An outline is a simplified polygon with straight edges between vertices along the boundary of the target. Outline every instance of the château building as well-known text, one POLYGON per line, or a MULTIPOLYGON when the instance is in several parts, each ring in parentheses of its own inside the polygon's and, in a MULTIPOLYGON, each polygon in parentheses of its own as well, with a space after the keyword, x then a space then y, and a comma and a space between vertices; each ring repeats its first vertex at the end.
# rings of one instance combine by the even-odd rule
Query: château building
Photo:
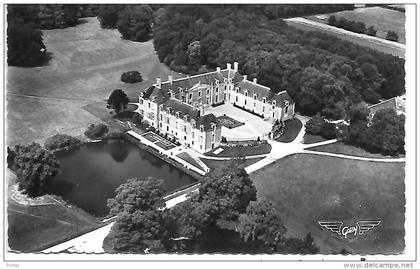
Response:
POLYGON ((258 115, 273 122, 277 120, 284 121, 294 117, 295 104, 290 96, 284 91, 275 94, 268 87, 258 84, 256 77, 250 82, 246 75, 240 75, 238 71, 238 65, 236 61, 233 66, 228 62, 227 68, 222 70, 218 67, 216 71, 178 79, 168 76, 168 80, 163 82, 158 77, 156 83, 140 94, 139 99, 139 110, 146 122, 161 132, 174 137, 183 144, 188 146, 201 153, 205 153, 219 146, 222 138, 221 130, 222 126, 219 120, 212 114, 206 113, 206 107, 229 103, 258 115))

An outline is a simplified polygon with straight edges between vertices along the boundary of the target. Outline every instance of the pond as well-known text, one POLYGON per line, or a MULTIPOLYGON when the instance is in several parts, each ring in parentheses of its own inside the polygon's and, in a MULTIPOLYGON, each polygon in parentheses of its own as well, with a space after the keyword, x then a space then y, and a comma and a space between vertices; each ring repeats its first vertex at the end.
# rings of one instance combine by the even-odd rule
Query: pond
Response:
POLYGON ((140 179, 144 179, 149 176, 159 178, 164 180, 164 188, 168 193, 174 190, 192 183, 196 181, 193 177, 187 174, 148 152, 125 140, 121 139, 108 139, 100 142, 85 144, 85 145, 56 153, 57 158, 61 164, 61 173, 55 177, 51 186, 51 192, 58 195, 62 196, 64 200, 68 201, 95 216, 103 216, 108 213, 108 209, 106 205, 107 199, 115 196, 115 189, 120 185, 130 178, 136 177, 140 179))

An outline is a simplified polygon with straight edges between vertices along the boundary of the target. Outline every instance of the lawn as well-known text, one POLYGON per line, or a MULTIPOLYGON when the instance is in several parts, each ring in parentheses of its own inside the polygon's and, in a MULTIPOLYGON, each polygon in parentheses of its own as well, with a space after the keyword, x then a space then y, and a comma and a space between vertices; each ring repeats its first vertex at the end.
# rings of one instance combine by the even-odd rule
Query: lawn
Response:
POLYGON ((307 133, 306 132, 303 138, 303 143, 305 144, 309 144, 321 142, 325 141, 327 140, 322 137, 318 135, 314 135, 307 133))
POLYGON ((285 121, 285 128, 284 132, 278 140, 280 142, 290 143, 291 142, 296 138, 303 125, 302 124, 300 120, 296 118, 293 119, 285 121))
POLYGON ((289 235, 302 237, 310 231, 322 253, 337 253, 344 249, 352 253, 373 254, 391 254, 401 253, 404 249, 404 219, 405 205, 404 164, 398 163, 378 163, 350 160, 346 160, 325 156, 316 156, 305 154, 295 154, 280 160, 273 164, 251 174, 253 180, 258 192, 259 199, 266 199, 274 203, 288 230, 289 235), (354 222, 362 219, 380 219, 383 224, 368 233, 349 240, 327 231, 321 229, 317 223, 321 220, 342 221, 348 225, 354 225, 354 222))
MULTIPOLYGON (((227 166, 230 162, 230 160, 213 160, 205 159, 201 158, 201 162, 202 161, 212 170, 219 169, 227 166)), ((242 165, 243 167, 244 168, 264 158, 265 157, 262 157, 258 158, 246 159, 242 165)))
POLYGON ((51 205, 29 206, 19 204, 9 199, 7 211, 8 217, 8 244, 11 249, 26 252, 33 252, 42 250, 75 237, 98 227, 102 225, 99 220, 79 209, 71 208, 58 204, 51 205))
POLYGON ((189 163, 197 168, 201 170, 203 170, 203 169, 199 163, 191 157, 188 153, 184 152, 181 153, 177 155, 176 156, 185 161, 189 163))
POLYGON ((244 123, 238 121, 226 115, 223 115, 219 117, 218 118, 223 126, 230 129, 238 127, 244 125, 244 123))
POLYGON ((214 152, 217 148, 214 150, 205 154, 205 155, 209 156, 222 157, 234 157, 249 156, 266 154, 270 153, 271 149, 272 148, 270 144, 266 143, 261 143, 261 144, 246 146, 239 145, 237 146, 223 146, 219 147, 219 148, 223 148, 223 151, 216 155, 214 152))
POLYGON ((69 28, 42 31, 45 45, 52 55, 52 59, 47 66, 32 68, 7 67, 7 144, 29 143, 35 140, 43 144, 46 138, 58 132, 74 135, 82 133, 90 123, 100 122, 102 120, 81 108, 95 102, 105 102, 114 89, 122 89, 130 96, 136 96, 141 91, 156 81, 156 77, 161 77, 164 82, 170 73, 176 78, 181 76, 169 70, 164 64, 160 63, 153 47, 153 41, 143 42, 134 42, 121 39, 118 31, 110 29, 101 29, 97 18, 85 18, 85 23, 69 28), (121 74, 130 70, 138 70, 144 78, 143 82, 131 84, 126 84, 120 81, 121 74))
POLYGON ((346 18, 348 20, 364 22, 367 28, 373 25, 377 32, 375 36, 386 39, 387 31, 391 30, 397 32, 399 38, 399 42, 405 44, 405 13, 397 11, 380 7, 368 7, 366 8, 360 8, 353 10, 349 10, 328 14, 324 17, 314 16, 307 17, 310 19, 325 23, 328 23, 328 19, 330 15, 335 15, 338 19, 342 17, 346 18))
MULTIPOLYGON (((355 156, 373 158, 394 158, 391 156, 386 156, 384 155, 371 153, 361 148, 354 146, 345 144, 344 142, 338 142, 330 144, 309 148, 307 149, 316 151, 327 152, 342 154, 350 155, 355 156)), ((397 156, 401 158, 405 156, 397 156)))

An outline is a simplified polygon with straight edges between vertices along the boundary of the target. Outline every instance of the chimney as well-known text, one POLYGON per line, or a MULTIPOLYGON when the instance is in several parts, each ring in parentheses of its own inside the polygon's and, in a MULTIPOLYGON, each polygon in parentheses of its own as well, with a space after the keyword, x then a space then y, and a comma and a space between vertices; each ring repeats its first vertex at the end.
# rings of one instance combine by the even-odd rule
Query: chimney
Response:
POLYGON ((254 77, 253 82, 254 85, 257 84, 257 78, 255 78, 254 77))
POLYGON ((161 78, 157 78, 156 81, 157 87, 160 88, 161 88, 161 78))
POLYGON ((172 75, 168 75, 168 79, 170 84, 173 84, 173 76, 172 75))
POLYGON ((238 70, 238 62, 234 62, 234 71, 237 72, 238 70))
POLYGON ((219 67, 217 67, 216 71, 217 69, 217 73, 220 73, 221 72, 221 68, 219 67))
POLYGON ((231 64, 229 63, 227 63, 227 69, 230 70, 231 68, 231 64))
POLYGON ((244 75, 243 77, 243 81, 247 81, 247 75, 244 75))

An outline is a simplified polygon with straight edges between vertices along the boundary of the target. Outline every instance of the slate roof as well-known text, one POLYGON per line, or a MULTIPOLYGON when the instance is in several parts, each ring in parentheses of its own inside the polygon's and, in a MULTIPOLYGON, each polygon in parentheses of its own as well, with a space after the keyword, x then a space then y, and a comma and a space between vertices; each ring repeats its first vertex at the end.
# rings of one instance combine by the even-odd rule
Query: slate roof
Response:
POLYGON ((246 81, 243 80, 237 84, 237 87, 239 87, 239 92, 243 94, 244 94, 247 89, 248 93, 248 97, 249 97, 253 98, 255 93, 257 95, 256 99, 260 101, 262 101, 264 97, 269 101, 275 100, 276 102, 276 106, 285 107, 286 101, 288 101, 290 105, 291 104, 295 102, 293 100, 290 96, 286 91, 282 91, 282 92, 276 94, 269 89, 271 88, 255 83, 255 85, 252 81, 244 80, 246 81))
POLYGON ((214 114, 206 114, 198 119, 196 123, 196 125, 199 129, 200 125, 203 125, 204 127, 204 131, 211 131, 212 129, 212 123, 216 124, 216 128, 220 128, 221 126, 221 125, 220 121, 216 118, 214 114))

